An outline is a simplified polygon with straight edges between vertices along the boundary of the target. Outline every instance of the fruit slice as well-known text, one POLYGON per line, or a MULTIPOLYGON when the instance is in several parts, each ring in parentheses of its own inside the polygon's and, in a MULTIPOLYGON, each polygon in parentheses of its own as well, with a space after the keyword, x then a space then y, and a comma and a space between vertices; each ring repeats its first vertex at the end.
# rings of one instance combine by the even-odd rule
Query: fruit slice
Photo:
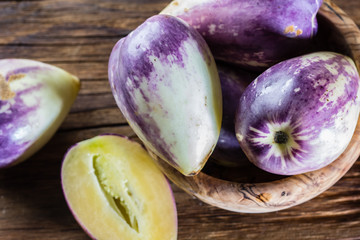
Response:
POLYGON ((177 239, 177 218, 176 207, 170 186, 164 176, 141 145, 126 138, 112 135, 103 135, 81 142, 71 148, 65 157, 61 172, 63 191, 70 209, 78 222, 91 237, 98 240, 105 239, 140 240, 177 239))
POLYGON ((67 115, 76 97, 80 87, 80 83, 78 78, 57 67, 36 61, 23 59, 4 59, 0 61, 0 168, 10 167, 28 158, 49 141, 67 115))

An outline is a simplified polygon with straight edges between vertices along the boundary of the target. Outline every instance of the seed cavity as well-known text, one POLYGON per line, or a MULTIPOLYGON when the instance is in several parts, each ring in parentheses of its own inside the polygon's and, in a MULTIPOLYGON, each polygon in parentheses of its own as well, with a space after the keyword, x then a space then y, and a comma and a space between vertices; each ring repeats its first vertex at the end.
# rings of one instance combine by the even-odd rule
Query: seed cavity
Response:
POLYGON ((23 78, 27 75, 21 73, 19 74, 13 74, 9 76, 8 81, 9 82, 10 82, 22 79, 23 78))
POLYGON ((139 226, 136 214, 138 208, 136 200, 132 192, 127 179, 125 179, 121 171, 102 155, 93 155, 93 166, 95 175, 104 194, 108 200, 109 204, 120 217, 123 218, 128 225, 137 232, 139 233, 139 226))
POLYGON ((0 77, 0 100, 7 100, 11 99, 15 97, 16 93, 11 90, 9 82, 5 80, 5 79, 1 74, 0 77))
POLYGON ((10 83, 13 81, 21 79, 25 77, 25 74, 14 74, 9 76, 7 82, 5 78, 5 77, 0 74, 0 100, 9 100, 15 97, 16 95, 16 94, 10 87, 10 83))

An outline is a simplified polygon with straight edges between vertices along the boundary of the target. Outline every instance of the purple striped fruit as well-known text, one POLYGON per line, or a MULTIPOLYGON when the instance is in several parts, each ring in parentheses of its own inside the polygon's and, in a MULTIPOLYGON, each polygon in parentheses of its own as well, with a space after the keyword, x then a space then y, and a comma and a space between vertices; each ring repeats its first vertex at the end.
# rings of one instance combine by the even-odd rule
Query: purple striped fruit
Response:
POLYGON ((62 164, 61 173, 62 186, 66 201, 75 218, 92 239, 105 240, 113 239, 130 240, 177 240, 177 216, 176 207, 171 188, 165 177, 142 146, 124 137, 113 135, 102 135, 83 141, 73 146, 67 153, 62 164))
POLYGON ((219 165, 228 166, 239 166, 246 157, 240 147, 235 134, 235 117, 240 97, 250 83, 256 78, 257 74, 244 71, 235 66, 233 66, 226 64, 221 63, 217 64, 221 85, 223 100, 223 113, 221 129, 219 139, 212 155, 212 157, 219 165))
POLYGON ((239 64, 245 67, 253 69, 264 69, 282 60, 299 55, 301 50, 305 54, 306 47, 311 43, 310 39, 317 33, 317 24, 316 15, 323 0, 305 0, 301 1, 287 0, 225 0, 221 1, 215 0, 174 0, 160 13, 176 16, 181 18, 190 24, 202 34, 209 46, 215 58, 226 61, 239 64))
POLYGON ((214 60, 206 43, 199 33, 183 21, 175 17, 163 15, 156 15, 147 20, 125 38, 121 39, 114 47, 109 60, 109 79, 116 102, 132 128, 148 149, 186 175, 192 175, 199 172, 213 151, 219 136, 222 113, 221 90, 220 81, 214 60))
POLYGON ((28 158, 42 147, 54 134, 66 116, 72 105, 77 95, 80 85, 79 79, 59 68, 43 63, 31 60, 19 59, 4 59, 0 61, 0 168, 10 167, 28 158))
POLYGON ((262 169, 272 173, 287 175, 299 174, 321 168, 332 162, 344 151, 352 137, 357 121, 359 113, 359 75, 353 61, 348 57, 333 52, 317 52, 282 62, 270 68, 260 75, 255 81, 251 83, 241 97, 236 120, 236 134, 242 148, 248 157, 250 161, 262 169))

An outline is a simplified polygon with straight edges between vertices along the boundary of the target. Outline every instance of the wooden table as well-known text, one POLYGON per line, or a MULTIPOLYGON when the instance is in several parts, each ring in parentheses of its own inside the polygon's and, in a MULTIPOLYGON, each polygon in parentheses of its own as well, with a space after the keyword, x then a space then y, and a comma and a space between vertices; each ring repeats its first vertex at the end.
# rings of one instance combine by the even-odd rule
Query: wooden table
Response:
MULTIPOLYGON (((40 151, 27 161, 13 168, 0 171, 0 240, 42 239, 51 240, 89 239, 74 219, 65 202, 60 183, 60 168, 63 155, 69 147, 79 141, 104 133, 116 133, 136 138, 115 104, 107 79, 107 65, 110 52, 114 44, 149 17, 156 14, 167 4, 167 0, 71 0, 30 0, 26 1, 4 0, 0 2, 0 58, 25 58, 43 61, 63 68, 81 78, 82 85, 79 95, 68 116, 52 140, 40 151)), ((219 239, 223 240, 242 239, 360 239, 360 164, 358 160, 348 173, 334 186, 316 198, 304 204, 282 211, 264 214, 244 214, 230 212, 210 206, 188 195, 172 184, 178 209, 179 239, 219 239)), ((360 0, 333 0, 359 24, 360 26, 360 0)))

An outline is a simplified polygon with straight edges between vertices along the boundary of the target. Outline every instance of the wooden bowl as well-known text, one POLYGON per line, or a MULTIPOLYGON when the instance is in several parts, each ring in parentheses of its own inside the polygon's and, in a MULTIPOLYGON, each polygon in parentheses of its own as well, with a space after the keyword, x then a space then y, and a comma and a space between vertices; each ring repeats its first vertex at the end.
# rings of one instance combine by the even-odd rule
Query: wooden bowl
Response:
MULTIPOLYGON (((360 154, 360 121, 358 121, 355 132, 348 147, 341 156, 329 165, 319 170, 292 176, 281 176, 267 173, 255 167, 246 159, 237 167, 225 167, 217 165, 211 158, 204 168, 198 175, 190 177, 186 177, 170 166, 163 161, 158 159, 156 155, 150 153, 167 177, 180 188, 208 204, 228 210, 237 212, 256 213, 276 211, 288 208, 305 202, 317 196, 329 188, 339 180, 350 168, 358 158, 360 154)), ((359 70, 360 63, 360 32, 355 23, 338 7, 329 0, 325 0, 318 14, 319 31, 315 41, 317 46, 315 50, 328 50, 342 53, 351 57, 355 62, 359 70)))

